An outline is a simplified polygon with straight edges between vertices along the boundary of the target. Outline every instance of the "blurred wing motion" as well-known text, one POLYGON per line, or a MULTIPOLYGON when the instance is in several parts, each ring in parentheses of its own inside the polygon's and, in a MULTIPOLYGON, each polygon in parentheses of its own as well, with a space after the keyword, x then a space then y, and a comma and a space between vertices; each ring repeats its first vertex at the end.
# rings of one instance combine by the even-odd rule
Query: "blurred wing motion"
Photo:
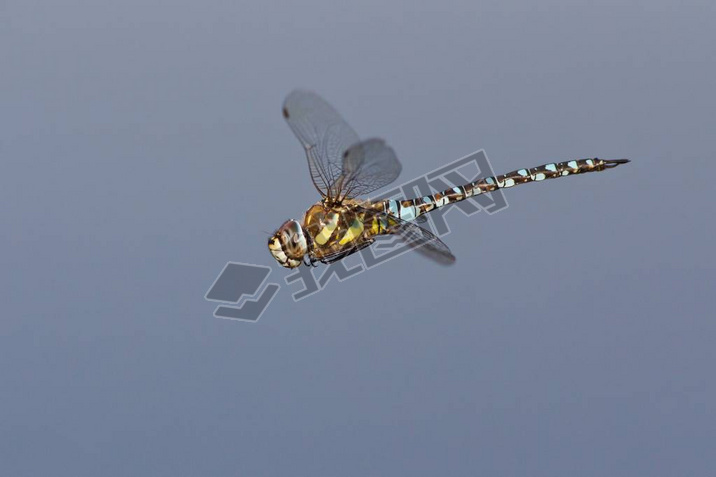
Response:
POLYGON ((449 265, 455 262, 456 258, 452 253, 447 245, 427 229, 423 228, 412 222, 408 222, 394 217, 390 217, 391 222, 397 222, 395 225, 388 229, 389 233, 396 235, 409 246, 421 254, 434 261, 444 265, 449 265))
POLYGON ((323 196, 336 204, 346 198, 369 193, 395 180, 399 175, 401 167, 392 149, 379 139, 372 139, 360 142, 358 135, 328 103, 314 93, 302 90, 294 90, 284 101, 283 114, 288 124, 306 151, 310 174, 314 185, 323 196))

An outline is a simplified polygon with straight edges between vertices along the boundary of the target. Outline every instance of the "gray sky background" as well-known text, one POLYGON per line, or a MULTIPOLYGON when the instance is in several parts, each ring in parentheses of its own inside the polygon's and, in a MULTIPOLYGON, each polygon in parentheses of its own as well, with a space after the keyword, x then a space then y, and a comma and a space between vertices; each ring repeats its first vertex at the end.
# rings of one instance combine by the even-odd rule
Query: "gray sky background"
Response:
MULTIPOLYGON (((712 378, 716 352, 713 166, 716 147, 716 8, 713 2, 498 2, 408 2, 66 1, 4 0, 0 6, 0 475, 284 476, 509 475, 552 476, 707 476, 716 468, 716 384, 712 378), (451 214, 449 244, 459 261, 444 269, 412 253, 296 304, 283 289, 259 322, 252 325, 215 319, 203 295, 228 260, 274 265, 266 249, 266 234, 316 201, 301 148, 279 114, 283 97, 294 87, 312 88, 331 102, 363 137, 382 136, 397 150, 407 180, 483 147, 497 172, 582 157, 629 157, 633 163, 611 171, 507 190, 508 209, 492 216, 451 214)), ((279 281, 287 273, 275 267, 270 278, 279 281)))

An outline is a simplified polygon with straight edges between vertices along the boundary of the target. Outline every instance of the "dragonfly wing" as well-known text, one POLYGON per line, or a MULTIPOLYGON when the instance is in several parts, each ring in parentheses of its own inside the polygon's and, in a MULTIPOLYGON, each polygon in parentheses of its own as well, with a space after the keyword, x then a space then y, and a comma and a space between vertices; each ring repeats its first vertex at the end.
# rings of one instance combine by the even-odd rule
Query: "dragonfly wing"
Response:
POLYGON ((392 148, 387 145, 384 140, 373 138, 355 144, 345 151, 342 163, 342 176, 339 182, 342 196, 338 199, 348 197, 355 197, 368 194, 393 182, 400 174, 402 167, 392 148))
POLYGON ((456 259, 447 245, 431 232, 424 228, 419 226, 413 222, 408 222, 391 216, 390 221, 398 223, 387 230, 399 237, 409 246, 428 258, 441 264, 446 265, 454 263, 456 259))
POLYGON ((343 170, 343 159, 350 147, 359 142, 359 137, 355 132, 336 111, 333 107, 315 93, 303 90, 295 90, 286 97, 283 106, 283 114, 289 126, 301 143, 306 151, 311 177, 315 186, 322 195, 335 199, 340 195, 340 183, 345 181, 340 180, 343 170))

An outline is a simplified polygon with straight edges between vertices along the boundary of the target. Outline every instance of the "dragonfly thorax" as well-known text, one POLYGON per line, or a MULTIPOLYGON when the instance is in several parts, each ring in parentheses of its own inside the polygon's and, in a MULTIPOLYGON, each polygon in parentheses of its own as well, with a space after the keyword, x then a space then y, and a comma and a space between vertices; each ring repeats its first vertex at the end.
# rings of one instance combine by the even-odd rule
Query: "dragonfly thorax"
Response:
POLYGON ((324 199, 308 209, 305 215, 303 225, 304 231, 309 240, 311 261, 320 261, 328 264, 340 257, 348 255, 371 243, 376 235, 385 233, 388 222, 387 218, 381 221, 378 216, 382 211, 382 204, 372 204, 368 202, 351 199, 347 199, 339 203, 331 202, 324 199))
POLYGON ((304 257, 309 251, 308 243, 301 224, 295 220, 288 220, 268 239, 268 247, 270 252, 280 265, 287 268, 297 268, 302 262, 304 257))

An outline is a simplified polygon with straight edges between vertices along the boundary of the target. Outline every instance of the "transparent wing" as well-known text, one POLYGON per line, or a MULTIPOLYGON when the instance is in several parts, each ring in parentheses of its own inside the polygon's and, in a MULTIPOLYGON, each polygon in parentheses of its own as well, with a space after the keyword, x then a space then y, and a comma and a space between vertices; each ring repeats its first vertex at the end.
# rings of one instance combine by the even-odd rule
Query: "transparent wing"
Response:
POLYGON ((428 258, 444 265, 449 265, 455 262, 456 258, 452 253, 447 245, 436 236, 426 229, 419 226, 413 222, 404 221, 395 217, 391 216, 390 220, 398 223, 394 226, 389 228, 389 232, 398 236, 409 246, 428 258))
POLYGON ((359 136, 327 102, 314 93, 303 90, 295 90, 288 95, 283 104, 283 114, 289 126, 301 143, 306 151, 312 181, 321 194, 335 200, 340 195, 339 184, 343 171, 343 162, 344 156, 350 147, 359 142, 359 136))
POLYGON ((402 167, 393 150, 381 139, 374 138, 363 141, 353 145, 344 153, 342 167, 342 174, 339 180, 339 185, 341 196, 338 196, 339 200, 349 197, 355 197, 368 194, 393 182, 400 174, 402 167))

